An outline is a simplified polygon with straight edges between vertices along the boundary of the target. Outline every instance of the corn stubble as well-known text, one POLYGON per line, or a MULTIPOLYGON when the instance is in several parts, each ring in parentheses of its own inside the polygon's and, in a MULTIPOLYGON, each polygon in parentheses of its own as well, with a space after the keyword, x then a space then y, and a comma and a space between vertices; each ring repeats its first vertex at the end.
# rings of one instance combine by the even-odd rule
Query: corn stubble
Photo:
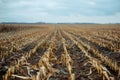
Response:
POLYGON ((119 61, 120 51, 120 29, 119 27, 113 28, 115 27, 106 27, 106 25, 105 24, 105 28, 101 27, 82 27, 86 25, 62 25, 58 24, 54 25, 49 25, 45 24, 47 25, 34 25, 38 27, 32 28, 28 28, 22 29, 22 33, 21 34, 19 30, 15 31, 0 33, 0 80, 119 80, 120 76, 120 65, 119 61), (13 33, 17 33, 15 34, 13 36, 13 33), (1 35, 3 35, 4 33, 5 37, 1 35))

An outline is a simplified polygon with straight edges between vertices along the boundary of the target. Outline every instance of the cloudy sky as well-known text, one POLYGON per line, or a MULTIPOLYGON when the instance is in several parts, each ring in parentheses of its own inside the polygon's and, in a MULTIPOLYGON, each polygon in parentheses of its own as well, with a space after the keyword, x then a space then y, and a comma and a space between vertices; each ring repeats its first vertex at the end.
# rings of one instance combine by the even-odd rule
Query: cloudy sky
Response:
POLYGON ((0 0, 0 22, 86 22, 103 23, 120 23, 120 0, 0 0))

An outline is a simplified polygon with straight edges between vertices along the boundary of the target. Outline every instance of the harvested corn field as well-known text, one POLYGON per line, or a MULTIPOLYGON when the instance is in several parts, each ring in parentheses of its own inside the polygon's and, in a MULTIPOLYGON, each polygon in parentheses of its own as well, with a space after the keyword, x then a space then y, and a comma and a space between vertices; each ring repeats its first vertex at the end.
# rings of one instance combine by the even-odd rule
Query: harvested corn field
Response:
MULTIPOLYGON (((103 25, 93 24, 95 25, 89 24, 46 24, 42 25, 20 25, 21 29, 15 30, 5 32, 0 32, 0 80, 119 80, 120 78, 120 25, 114 24, 116 25, 103 25)), ((13 25, 17 28, 19 26, 17 25, 13 25)))

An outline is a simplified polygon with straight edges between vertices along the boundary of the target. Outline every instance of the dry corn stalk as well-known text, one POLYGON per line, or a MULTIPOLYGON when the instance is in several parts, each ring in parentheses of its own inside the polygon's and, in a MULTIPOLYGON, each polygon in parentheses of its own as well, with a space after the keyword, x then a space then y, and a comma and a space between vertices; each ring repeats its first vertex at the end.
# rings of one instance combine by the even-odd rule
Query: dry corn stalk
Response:
POLYGON ((78 42, 72 38, 70 34, 68 34, 68 33, 64 32, 66 35, 68 35, 69 38, 74 42, 85 54, 90 59, 91 63, 97 69, 98 73, 103 76, 103 80, 106 79, 106 80, 111 80, 114 79, 114 77, 111 77, 111 75, 110 72, 107 70, 107 68, 104 67, 99 63, 100 62, 95 59, 89 55, 89 53, 85 50, 85 48, 79 43, 78 42), (111 78, 113 78, 111 79, 111 78))
MULTIPOLYGON (((14 74, 14 70, 16 68, 18 69, 20 65, 23 65, 23 64, 27 63, 27 59, 28 59, 28 57, 30 57, 31 55, 28 54, 32 54, 35 53, 36 49, 43 43, 44 39, 41 42, 38 43, 37 47, 36 46, 31 50, 28 53, 25 54, 23 54, 23 56, 20 59, 17 60, 17 64, 15 66, 10 66, 10 68, 8 70, 6 74, 4 77, 5 80, 7 80, 8 78, 14 74), (31 52, 33 52, 31 53, 31 52), (29 56, 28 55, 29 55, 29 56)), ((16 75, 14 76, 15 77, 15 76, 20 78, 20 76, 16 76, 16 75)), ((21 76, 21 79, 22 77, 24 78, 24 76, 21 76)), ((47 38, 48 36, 46 36, 47 38)))
POLYGON ((72 74, 72 64, 73 62, 70 56, 67 51, 66 45, 65 44, 65 40, 62 36, 60 32, 59 33, 60 37, 61 35, 62 41, 64 52, 61 56, 61 62, 64 62, 68 70, 70 77, 71 80, 75 80, 75 76, 73 72, 72 74))
MULTIPOLYGON (((102 61, 106 63, 106 65, 110 66, 110 68, 116 71, 119 71, 119 69, 120 67, 119 67, 117 62, 112 60, 106 56, 102 55, 104 54, 102 53, 96 49, 95 49, 91 46, 85 43, 82 42, 84 41, 79 40, 76 36, 75 38, 79 41, 80 41, 81 44, 85 45, 88 49, 92 50, 94 54, 101 58, 102 61)), ((75 34, 74 32, 73 34, 75 34)), ((120 72, 118 72, 118 73, 119 73, 120 72)))
POLYGON ((57 59, 55 55, 52 51, 52 48, 54 44, 55 38, 55 34, 54 32, 54 37, 52 39, 49 47, 42 57, 41 58, 38 65, 39 65, 40 72, 40 76, 39 79, 42 80, 44 79, 49 80, 49 79, 56 71, 57 73, 60 72, 56 69, 55 69, 52 67, 54 63, 52 62, 55 62, 57 59))

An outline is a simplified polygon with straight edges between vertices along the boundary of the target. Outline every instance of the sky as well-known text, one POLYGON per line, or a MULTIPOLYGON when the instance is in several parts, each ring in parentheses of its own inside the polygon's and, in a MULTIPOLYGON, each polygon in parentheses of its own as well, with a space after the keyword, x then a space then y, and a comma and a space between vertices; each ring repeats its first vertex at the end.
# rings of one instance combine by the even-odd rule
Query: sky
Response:
POLYGON ((63 22, 70 22, 75 23, 73 22, 84 23, 116 23, 120 23, 120 0, 0 0, 0 22, 48 22, 52 23, 63 22))

